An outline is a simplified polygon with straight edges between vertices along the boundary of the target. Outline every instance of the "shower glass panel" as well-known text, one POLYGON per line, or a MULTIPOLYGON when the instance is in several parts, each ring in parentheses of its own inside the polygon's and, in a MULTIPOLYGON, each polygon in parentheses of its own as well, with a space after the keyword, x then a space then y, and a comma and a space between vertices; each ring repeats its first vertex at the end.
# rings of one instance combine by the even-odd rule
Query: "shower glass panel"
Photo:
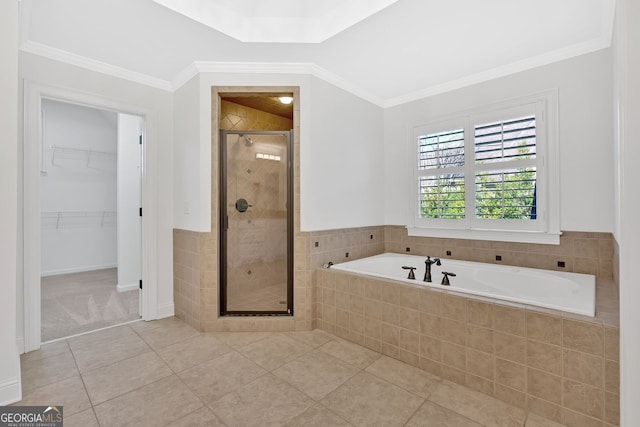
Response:
POLYGON ((292 210, 291 131, 221 131, 221 205, 220 217, 221 221, 221 315, 292 315, 293 272, 292 235, 292 210))

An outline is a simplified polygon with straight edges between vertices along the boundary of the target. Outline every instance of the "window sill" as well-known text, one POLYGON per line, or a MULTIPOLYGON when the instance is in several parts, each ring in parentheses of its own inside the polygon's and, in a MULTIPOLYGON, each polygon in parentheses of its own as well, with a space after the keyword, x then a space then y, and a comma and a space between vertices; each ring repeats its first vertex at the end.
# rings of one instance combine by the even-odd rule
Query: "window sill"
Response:
POLYGON ((510 242, 540 244, 559 245, 561 232, 515 231, 475 229, 467 229, 463 230, 417 227, 413 227, 407 226, 408 236, 461 239, 510 242))

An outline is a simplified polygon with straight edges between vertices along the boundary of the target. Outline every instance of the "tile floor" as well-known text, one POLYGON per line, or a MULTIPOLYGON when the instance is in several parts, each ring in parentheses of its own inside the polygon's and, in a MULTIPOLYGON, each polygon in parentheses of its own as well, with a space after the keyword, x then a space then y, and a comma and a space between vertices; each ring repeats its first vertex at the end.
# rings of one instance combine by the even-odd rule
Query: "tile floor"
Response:
POLYGON ((116 289, 117 283, 117 268, 113 268, 85 272, 61 275, 42 277, 41 282, 41 340, 45 342, 131 321, 139 318, 139 291, 133 291, 118 293, 116 289))
POLYGON ((318 330, 299 332, 269 333, 200 333, 175 317, 151 322, 137 322, 44 345, 41 349, 22 356, 23 400, 17 404, 64 405, 65 427, 116 426, 459 426, 551 427, 557 424, 461 386, 440 379, 423 371, 318 330))

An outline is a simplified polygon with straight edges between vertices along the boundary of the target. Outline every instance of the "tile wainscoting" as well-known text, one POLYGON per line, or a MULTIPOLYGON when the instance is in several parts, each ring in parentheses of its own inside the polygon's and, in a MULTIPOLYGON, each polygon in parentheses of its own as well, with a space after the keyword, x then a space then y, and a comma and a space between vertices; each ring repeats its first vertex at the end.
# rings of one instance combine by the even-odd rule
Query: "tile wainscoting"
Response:
POLYGON ((569 426, 611 426, 619 424, 619 346, 618 295, 614 280, 615 264, 615 241, 609 233, 564 232, 559 246, 415 237, 409 237, 402 226, 375 226, 295 234, 295 281, 294 318, 218 318, 217 242, 210 234, 174 230, 174 256, 176 315, 203 331, 276 331, 321 329, 442 377, 569 426), (447 257, 448 250, 451 258, 595 274, 597 278, 597 316, 593 318, 525 307, 515 307, 453 295, 444 292, 318 268, 329 261, 339 263, 387 252, 406 253, 408 247, 411 254, 447 257), (565 261, 564 269, 557 266, 557 261, 565 261), (495 260, 496 254, 502 257, 501 263, 495 260))
MULTIPOLYGON (((564 315, 558 312, 511 306, 454 295, 448 292, 326 269, 318 269, 315 274, 314 294, 316 322, 318 328, 429 372, 569 426, 592 426, 615 425, 619 424, 619 330, 616 319, 609 316, 592 318, 564 315)), ((613 281, 609 282, 598 286, 613 287, 613 281)))

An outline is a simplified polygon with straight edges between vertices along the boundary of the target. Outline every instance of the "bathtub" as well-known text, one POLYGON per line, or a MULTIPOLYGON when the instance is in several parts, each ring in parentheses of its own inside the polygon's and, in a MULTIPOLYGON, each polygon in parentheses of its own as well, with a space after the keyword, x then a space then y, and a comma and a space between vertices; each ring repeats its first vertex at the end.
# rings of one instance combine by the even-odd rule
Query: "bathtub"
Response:
POLYGON ((426 257, 388 253, 362 259, 333 265, 331 269, 405 282, 415 285, 428 287, 491 298, 520 304, 547 308, 577 314, 595 317, 595 276, 591 275, 500 265, 488 264, 442 258, 442 266, 433 264, 431 268, 432 283, 423 282, 426 257), (455 273, 456 277, 450 277, 450 286, 441 285, 443 271, 455 273), (402 266, 416 267, 414 280, 407 279, 408 273, 402 266))

